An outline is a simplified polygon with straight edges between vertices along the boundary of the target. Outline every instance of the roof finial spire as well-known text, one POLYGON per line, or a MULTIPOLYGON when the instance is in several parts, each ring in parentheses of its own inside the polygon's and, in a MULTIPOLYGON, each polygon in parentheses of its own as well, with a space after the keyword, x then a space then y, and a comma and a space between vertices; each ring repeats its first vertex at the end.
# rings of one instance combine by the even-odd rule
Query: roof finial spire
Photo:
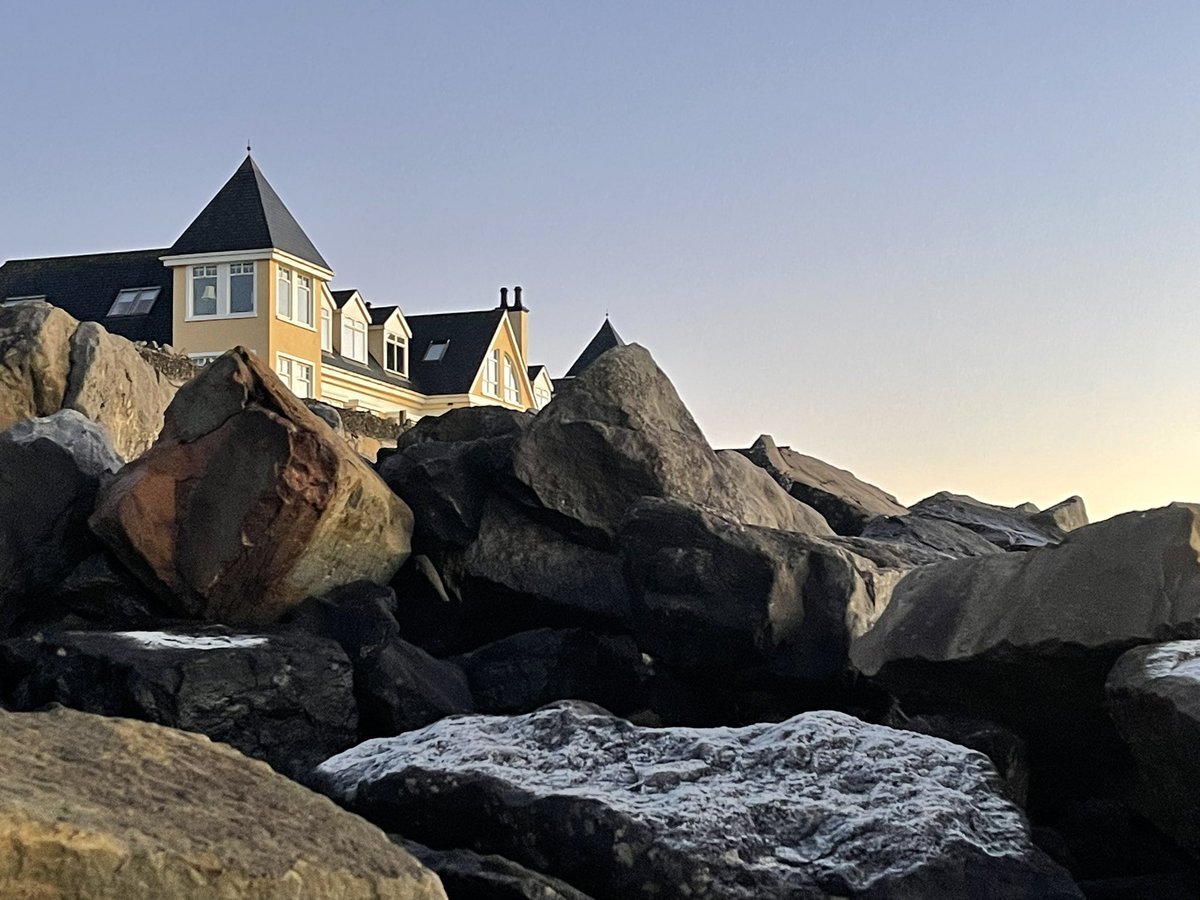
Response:
POLYGON ((251 153, 251 143, 249 138, 248 137, 246 149, 248 157, 251 153))

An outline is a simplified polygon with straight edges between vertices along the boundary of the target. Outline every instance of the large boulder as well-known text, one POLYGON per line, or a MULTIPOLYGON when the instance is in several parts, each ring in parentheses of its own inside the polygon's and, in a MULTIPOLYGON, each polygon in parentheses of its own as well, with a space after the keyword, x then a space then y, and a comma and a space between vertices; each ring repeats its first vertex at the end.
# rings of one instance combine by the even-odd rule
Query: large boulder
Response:
POLYGON ((396 596, 390 588, 363 582, 336 589, 324 598, 312 598, 290 615, 287 623, 293 628, 334 640, 343 648, 353 665, 354 693, 358 704, 361 734, 366 737, 388 736, 427 725, 445 716, 476 710, 465 672, 451 662, 436 659, 422 649, 401 639, 396 614, 396 596))
POLYGON ((872 629, 853 643, 850 657, 859 670, 874 677, 901 700, 907 712, 958 712, 990 719, 1015 731, 1028 742, 1033 770, 1032 799, 1047 801, 1049 794, 1114 790, 1127 758, 1104 709, 1104 681, 1119 654, 1137 645, 1200 636, 1200 506, 1177 504, 1152 511, 1127 514, 1071 532, 1058 547, 952 561, 911 571, 896 587, 889 605, 872 629))
POLYGON ((44 713, 0 713, 0 877, 0 896, 33 900, 86 897, 98 900, 221 900, 234 897, 250 900, 446 900, 438 878, 374 827, 236 751, 200 736, 124 719, 109 719, 61 708, 44 713))
POLYGON ((204 368, 200 375, 183 387, 169 407, 162 436, 146 454, 123 469, 102 491, 90 525, 120 559, 184 615, 235 624, 271 622, 303 599, 358 580, 387 583, 410 553, 412 512, 332 430, 284 387, 275 374, 247 350, 238 347, 204 368))
POLYGON ((101 478, 121 468, 122 461, 112 448, 104 429, 74 410, 62 410, 49 416, 18 421, 0 434, 0 631, 6 630, 17 617, 36 612, 25 608, 41 601, 41 595, 99 547, 87 526, 101 478))
POLYGON ((789 447, 778 447, 771 435, 761 435, 749 449, 741 452, 750 460, 765 470, 792 496, 817 510, 839 535, 859 535, 870 520, 882 516, 903 516, 909 511, 891 495, 879 488, 859 479, 850 472, 813 457, 796 452, 789 447))
POLYGON ((91 713, 136 718, 206 735, 271 764, 278 772, 304 779, 318 762, 358 742, 358 731, 350 663, 334 642, 304 635, 239 634, 216 628, 207 630, 133 631, 115 632, 48 630, 23 638, 0 642, 0 696, 12 709, 29 710, 54 702, 91 713))
POLYGON ((967 557, 992 555, 1003 552, 1001 548, 974 531, 948 520, 914 514, 876 518, 866 524, 861 534, 862 538, 895 545, 916 564, 928 564, 967 557))
POLYGON ((643 497, 671 498, 703 506, 743 523, 822 535, 833 533, 818 512, 791 497, 768 476, 735 451, 714 452, 671 384, 644 348, 632 344, 607 351, 534 418, 515 450, 513 469, 521 499, 558 523, 559 528, 601 546, 611 543, 628 508, 643 497))
POLYGON ((1078 496, 1072 496, 1044 510, 1031 514, 1030 519, 1031 523, 1052 534, 1059 532, 1066 533, 1089 524, 1089 519, 1083 499, 1078 496))
POLYGON ((1200 857, 1200 773, 1195 762, 1200 754, 1200 641, 1194 640, 1136 647, 1121 656, 1109 674, 1106 687, 1111 714, 1120 734, 1133 753, 1139 771, 1138 804, 1151 819, 1194 855, 1200 857))
POLYGON ((175 390, 171 382, 144 360, 130 341, 108 333, 96 323, 80 323, 62 310, 40 301, 0 308, 0 429, 20 420, 51 415, 61 409, 75 409, 105 427, 117 452, 125 458, 135 457, 152 445, 162 425, 164 412, 175 390))
POLYGON ((319 769, 320 784, 331 796, 374 821, 432 846, 457 846, 500 855, 557 877, 594 896, 632 898, 877 898, 1080 898, 1070 878, 1033 848, 1024 816, 999 791, 998 779, 984 755, 933 738, 876 726, 833 712, 806 713, 783 722, 735 729, 642 729, 592 707, 564 704, 519 717, 458 717, 398 738, 373 740, 327 761, 319 769))
POLYGON ((478 535, 485 498, 511 470, 513 447, 534 417, 530 414, 493 406, 455 408, 440 416, 425 417, 399 437, 396 451, 381 461, 377 470, 392 489, 415 511, 414 541, 418 552, 466 546, 478 535))
POLYGON ((1061 539, 1063 532, 1053 525, 1035 524, 1033 517, 1038 514, 1036 508, 1029 505, 1011 508, 985 503, 969 496, 945 492, 940 492, 914 504, 909 510, 913 515, 950 522, 975 532, 1004 550, 1024 550, 1054 545, 1061 539))
POLYGON ((640 646, 654 658, 674 668, 718 673, 764 666, 776 675, 809 680, 832 679, 847 670, 850 641, 870 628, 886 606, 892 588, 906 570, 880 568, 872 562, 826 540, 792 532, 745 525, 677 501, 646 499, 633 506, 619 536, 626 574, 634 599, 634 633, 640 646))

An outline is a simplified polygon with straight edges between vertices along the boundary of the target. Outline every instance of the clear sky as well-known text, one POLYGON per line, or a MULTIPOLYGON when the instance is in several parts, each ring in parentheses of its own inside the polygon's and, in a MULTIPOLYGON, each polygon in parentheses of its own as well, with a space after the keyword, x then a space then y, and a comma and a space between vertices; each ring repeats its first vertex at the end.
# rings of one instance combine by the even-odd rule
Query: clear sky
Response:
POLYGON ((208 3, 0 3, 6 36, 0 87, 0 259, 169 245, 241 162, 248 137, 260 166, 346 286, 412 313, 489 307, 500 285, 524 285, 534 357, 560 375, 609 312, 621 335, 649 347, 717 446, 746 446, 761 432, 873 480, 906 503, 945 488, 999 503, 1049 503, 1079 492, 1096 518, 1200 495, 1200 120, 1200 4, 1193 2, 648 2, 208 3))

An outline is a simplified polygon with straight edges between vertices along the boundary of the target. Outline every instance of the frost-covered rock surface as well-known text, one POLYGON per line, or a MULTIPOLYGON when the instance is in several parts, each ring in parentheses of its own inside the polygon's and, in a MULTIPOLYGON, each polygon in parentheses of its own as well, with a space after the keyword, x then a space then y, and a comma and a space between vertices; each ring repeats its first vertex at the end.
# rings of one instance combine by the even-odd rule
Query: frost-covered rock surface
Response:
POLYGON ((457 717, 399 737, 371 740, 323 763, 317 773, 318 785, 337 800, 385 827, 434 846, 469 846, 480 852, 499 853, 599 897, 771 898, 776 897, 1079 897, 1070 878, 1033 848, 1023 815, 1001 795, 995 771, 983 755, 934 738, 871 725, 836 712, 805 713, 783 722, 732 729, 644 729, 583 704, 560 704, 520 717, 457 717))

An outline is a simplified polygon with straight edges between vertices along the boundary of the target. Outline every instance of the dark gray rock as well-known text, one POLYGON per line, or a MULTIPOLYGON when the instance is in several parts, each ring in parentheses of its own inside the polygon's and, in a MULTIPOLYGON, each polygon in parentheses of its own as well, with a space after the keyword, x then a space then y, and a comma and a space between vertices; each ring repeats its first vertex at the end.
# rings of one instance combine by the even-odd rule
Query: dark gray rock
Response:
POLYGON ((975 532, 1004 550, 1023 550, 1057 544, 1063 533, 1055 527, 1041 527, 1033 523, 1031 516, 1037 513, 1036 507, 1009 508, 984 503, 966 495, 941 492, 916 503, 910 509, 911 513, 923 517, 949 521, 975 532))
POLYGON ((898 584, 882 617, 851 648, 852 663, 899 698, 906 712, 953 712, 985 718, 1010 728, 1028 742, 1033 775, 1032 801, 1045 803, 1062 794, 1120 791, 1130 759, 1114 730, 1105 707, 1104 680, 1119 655, 1134 646, 1168 639, 1200 637, 1200 507, 1176 504, 1166 508, 1124 515, 1076 530, 1058 547, 960 560, 915 569, 898 584))
POLYGON ((1192 640, 1138 647, 1123 654, 1111 670, 1106 685, 1110 712, 1120 734, 1133 753, 1139 771, 1138 804, 1147 816, 1194 856, 1200 856, 1200 773, 1195 762, 1200 754, 1200 641, 1192 640))
POLYGON ((884 517, 871 520, 862 531, 862 538, 891 544, 910 559, 912 563, 922 565, 969 557, 990 555, 1003 552, 1000 548, 975 532, 948 520, 911 514, 906 516, 884 517))
POLYGON ((521 717, 457 717, 401 737, 368 742, 321 764, 317 778, 321 790, 378 824, 434 846, 465 846, 482 853, 496 853, 566 881, 598 897, 647 898, 678 897, 765 900, 769 898, 1081 898, 1070 878, 1032 846, 1023 814, 1001 794, 997 777, 985 756, 936 739, 865 723, 835 712, 807 713, 782 723, 735 729, 645 729, 586 707, 564 704, 521 717))
POLYGON ((465 673, 455 664, 436 659, 420 648, 401 639, 395 615, 396 599, 391 589, 364 581, 333 590, 327 597, 308 599, 289 620, 289 626, 338 642, 353 665, 354 694, 358 705, 360 730, 363 737, 387 736, 425 726, 447 715, 472 712, 475 708, 465 673))
POLYGON ((450 900, 592 900, 589 896, 560 880, 535 871, 496 854, 483 855, 464 849, 435 850, 415 842, 392 836, 393 841, 397 843, 423 864, 438 874, 450 900))
POLYGON ((513 463, 519 499, 555 520, 557 529, 604 548, 614 539, 627 509, 643 497, 671 498, 703 506, 740 522, 820 535, 833 534, 819 513, 789 496, 767 474, 734 451, 714 452, 671 384, 644 348, 631 344, 608 351, 574 379, 570 389, 537 415, 516 447, 513 463))
POLYGON ((104 429, 74 410, 62 410, 50 416, 17 422, 0 435, 0 633, 10 629, 25 616, 39 617, 44 593, 100 546, 87 527, 102 476, 117 471, 123 463, 112 448, 104 429))
POLYGON ((0 691, 11 710, 32 710, 52 702, 88 712, 139 719, 206 735, 264 761, 290 777, 304 779, 318 762, 357 741, 357 725, 350 663, 335 642, 302 635, 237 634, 218 627, 201 630, 102 632, 48 630, 33 636, 0 642, 0 691))
POLYGON ((307 408, 322 419, 340 436, 345 437, 345 431, 340 413, 335 407, 314 399, 304 399, 304 403, 307 408))
POLYGON ((634 641, 627 637, 594 634, 582 629, 559 630, 544 628, 518 634, 484 646, 455 660, 465 670, 479 713, 526 713, 554 701, 572 699, 594 702, 623 716, 645 705, 645 685, 649 672, 634 641))
POLYGON ((877 487, 859 479, 850 472, 833 466, 819 459, 799 453, 788 447, 778 447, 771 435, 761 435, 749 449, 740 452, 763 469, 793 497, 817 510, 837 534, 858 536, 868 522, 880 516, 903 516, 909 511, 891 495, 877 487))
POLYGON ((468 545, 478 533, 485 499, 511 471, 513 447, 534 417, 530 414, 489 406, 448 410, 444 415, 424 418, 398 438, 396 451, 382 460, 377 469, 386 482, 415 511, 413 546, 421 553, 468 545))
POLYGON ((831 679, 846 671, 850 639, 866 631, 884 609, 891 589, 905 570, 884 569, 830 542, 797 533, 743 525, 676 501, 648 499, 634 505, 621 531, 620 544, 634 603, 634 635, 642 649, 671 668, 720 673, 763 666, 779 676, 811 680, 831 679))

